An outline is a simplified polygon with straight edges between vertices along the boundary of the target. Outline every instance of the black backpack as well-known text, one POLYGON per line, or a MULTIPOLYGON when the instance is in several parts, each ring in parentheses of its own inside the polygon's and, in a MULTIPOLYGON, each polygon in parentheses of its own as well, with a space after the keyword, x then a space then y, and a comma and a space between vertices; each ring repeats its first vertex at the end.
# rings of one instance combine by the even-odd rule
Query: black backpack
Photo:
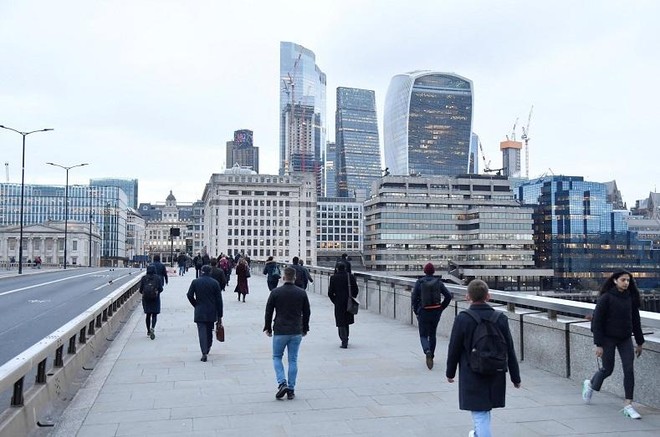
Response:
POLYGON ((468 359, 468 363, 471 370, 476 373, 486 375, 493 375, 498 373, 507 372, 508 366, 508 346, 505 338, 497 324, 497 320, 502 314, 494 310, 488 319, 483 319, 473 310, 468 309, 464 311, 478 323, 473 333, 468 359))
POLYGON ((430 306, 441 305, 443 297, 440 284, 440 278, 435 278, 432 280, 425 280, 421 282, 421 306, 424 307, 430 306))
POLYGON ((145 300, 157 300, 159 293, 158 287, 160 280, 155 274, 151 277, 145 277, 145 281, 143 289, 143 296, 145 300))

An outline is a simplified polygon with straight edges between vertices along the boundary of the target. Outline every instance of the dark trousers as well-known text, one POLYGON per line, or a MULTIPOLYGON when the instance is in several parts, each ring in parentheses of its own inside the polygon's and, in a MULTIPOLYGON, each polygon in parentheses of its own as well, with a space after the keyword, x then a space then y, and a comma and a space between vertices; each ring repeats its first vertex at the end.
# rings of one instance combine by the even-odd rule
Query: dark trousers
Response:
POLYGON ((434 309, 428 309, 420 308, 418 315, 418 327, 421 345, 425 354, 429 352, 434 355, 435 347, 436 349, 437 333, 437 328, 442 311, 440 308, 434 309))
POLYGON ((198 278, 200 274, 201 268, 202 267, 195 267, 196 273, 196 278, 198 278))
POLYGON ((157 321, 157 314, 155 313, 147 313, 145 319, 147 330, 148 331, 151 329, 155 328, 157 321))
POLYGON ((618 340, 606 337, 603 344, 602 367, 594 375, 591 380, 591 385, 594 390, 599 391, 605 379, 610 376, 613 372, 615 361, 615 350, 618 350, 622 364, 624 376, 623 380, 625 395, 625 399, 632 400, 634 391, 634 349, 631 337, 622 340, 618 340))
POLYGON ((279 280, 280 279, 274 279, 270 280, 267 280, 267 284, 269 291, 272 290, 277 287, 279 280))
POLYGON ((347 343, 349 338, 349 328, 350 324, 345 326, 339 326, 338 329, 338 333, 339 337, 342 342, 343 343, 347 343))
POLYGON ((198 334, 200 347, 202 354, 204 355, 208 354, 212 345, 213 339, 213 332, 214 322, 196 322, 198 330, 198 334))

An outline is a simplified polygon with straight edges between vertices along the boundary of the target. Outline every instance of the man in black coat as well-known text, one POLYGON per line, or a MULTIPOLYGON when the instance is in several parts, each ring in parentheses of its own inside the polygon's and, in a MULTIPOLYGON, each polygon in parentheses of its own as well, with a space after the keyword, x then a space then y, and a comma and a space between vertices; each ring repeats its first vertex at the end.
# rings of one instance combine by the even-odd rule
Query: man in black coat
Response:
POLYGON ((337 271, 330 277, 328 291, 327 295, 334 305, 334 312, 335 320, 341 342, 340 348, 346 349, 348 345, 350 331, 348 326, 354 323, 354 314, 347 312, 347 307, 349 296, 349 289, 351 297, 357 297, 359 292, 357 283, 354 275, 346 271, 346 265, 341 263, 336 266, 337 271))
POLYGON ((213 340, 213 326, 215 322, 221 325, 223 314, 223 303, 221 291, 219 283, 210 276, 211 270, 211 265, 202 266, 200 277, 192 281, 186 296, 194 308, 194 320, 197 325, 200 346, 202 354, 201 361, 206 362, 213 340))
POLYGON ((273 364, 278 385, 276 399, 282 399, 286 393, 288 399, 294 399, 298 366, 297 361, 298 353, 302 338, 309 331, 310 307, 308 296, 304 290, 295 285, 296 270, 292 267, 287 267, 284 271, 284 284, 272 290, 267 301, 265 313, 265 323, 263 331, 272 339, 272 348, 273 364), (286 376, 282 360, 285 348, 287 350, 288 366, 288 372, 286 376), (275 316, 273 323, 273 312, 275 316))
POLYGON ((211 258, 210 264, 211 266, 211 271, 210 276, 218 282, 222 291, 224 291, 227 282, 226 277, 224 272, 221 268, 217 267, 218 263, 217 258, 211 258))
POLYGON ((153 261, 152 265, 153 265, 155 269, 155 273, 161 278, 161 285, 169 284, 168 283, 168 278, 167 269, 164 264, 160 261, 160 255, 157 254, 153 256, 153 261))
MULTIPOLYGON (((486 375, 474 372, 470 367, 468 362, 472 336, 477 326, 477 322, 467 312, 460 312, 454 322, 448 348, 446 376, 449 383, 453 383, 458 365, 460 366, 459 381, 459 409, 471 411, 474 424, 474 430, 470 435, 490 435, 490 410, 494 408, 501 408, 505 406, 506 386, 506 372, 501 372, 490 375, 486 375)), ((493 314, 494 309, 485 302, 489 299, 488 286, 484 281, 476 279, 468 284, 467 299, 471 301, 470 309, 477 313, 482 320, 487 319, 493 314)), ((508 370, 514 387, 519 388, 521 382, 519 368, 507 319, 502 313, 497 320, 497 325, 507 343, 508 355, 508 370)))

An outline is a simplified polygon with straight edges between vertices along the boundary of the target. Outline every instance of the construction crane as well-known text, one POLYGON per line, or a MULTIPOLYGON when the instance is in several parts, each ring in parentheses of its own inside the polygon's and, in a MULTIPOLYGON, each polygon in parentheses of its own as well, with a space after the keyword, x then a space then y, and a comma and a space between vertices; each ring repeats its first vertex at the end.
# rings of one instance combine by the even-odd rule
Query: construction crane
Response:
POLYGON ((532 115, 534 106, 532 105, 528 116, 527 125, 522 127, 522 134, 521 138, 524 142, 525 148, 525 156, 526 176, 529 180, 529 150, 528 143, 530 139, 529 134, 529 129, 532 115))
MULTIPOLYGON (((291 164, 291 151, 294 140, 293 141, 294 133, 294 119, 295 113, 294 109, 295 101, 295 81, 297 68, 301 59, 302 53, 299 53, 294 63, 291 71, 287 73, 287 79, 282 79, 284 92, 290 97, 289 120, 289 144, 285 146, 285 155, 284 170, 285 174, 289 174, 291 164)), ((298 142, 298 137, 296 134, 296 142, 298 142)))
POLYGON ((501 175, 501 171, 505 170, 504 169, 504 168, 495 169, 491 169, 490 166, 490 160, 486 161, 485 153, 484 152, 481 141, 479 141, 479 147, 483 161, 484 161, 484 173, 489 173, 496 172, 498 176, 501 175))
POLYGON ((516 129, 519 119, 517 116, 512 128, 511 139, 507 134, 506 139, 512 141, 516 141, 516 129))

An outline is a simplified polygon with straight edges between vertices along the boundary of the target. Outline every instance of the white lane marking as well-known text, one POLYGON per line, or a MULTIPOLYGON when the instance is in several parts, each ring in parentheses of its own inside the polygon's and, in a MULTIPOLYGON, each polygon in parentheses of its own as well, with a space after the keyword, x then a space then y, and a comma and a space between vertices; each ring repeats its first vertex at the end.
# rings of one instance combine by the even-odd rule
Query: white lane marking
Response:
POLYGON ((98 287, 94 289, 93 290, 93 291, 97 291, 105 287, 110 285, 113 282, 122 279, 122 278, 130 276, 130 274, 125 274, 127 275, 123 275, 117 278, 111 279, 109 282, 105 283, 98 287))
POLYGON ((56 283, 72 279, 91 275, 99 273, 97 271, 88 273, 59 279, 34 285, 16 289, 7 291, 0 293, 0 296, 2 296, 30 289, 39 287, 56 283))

